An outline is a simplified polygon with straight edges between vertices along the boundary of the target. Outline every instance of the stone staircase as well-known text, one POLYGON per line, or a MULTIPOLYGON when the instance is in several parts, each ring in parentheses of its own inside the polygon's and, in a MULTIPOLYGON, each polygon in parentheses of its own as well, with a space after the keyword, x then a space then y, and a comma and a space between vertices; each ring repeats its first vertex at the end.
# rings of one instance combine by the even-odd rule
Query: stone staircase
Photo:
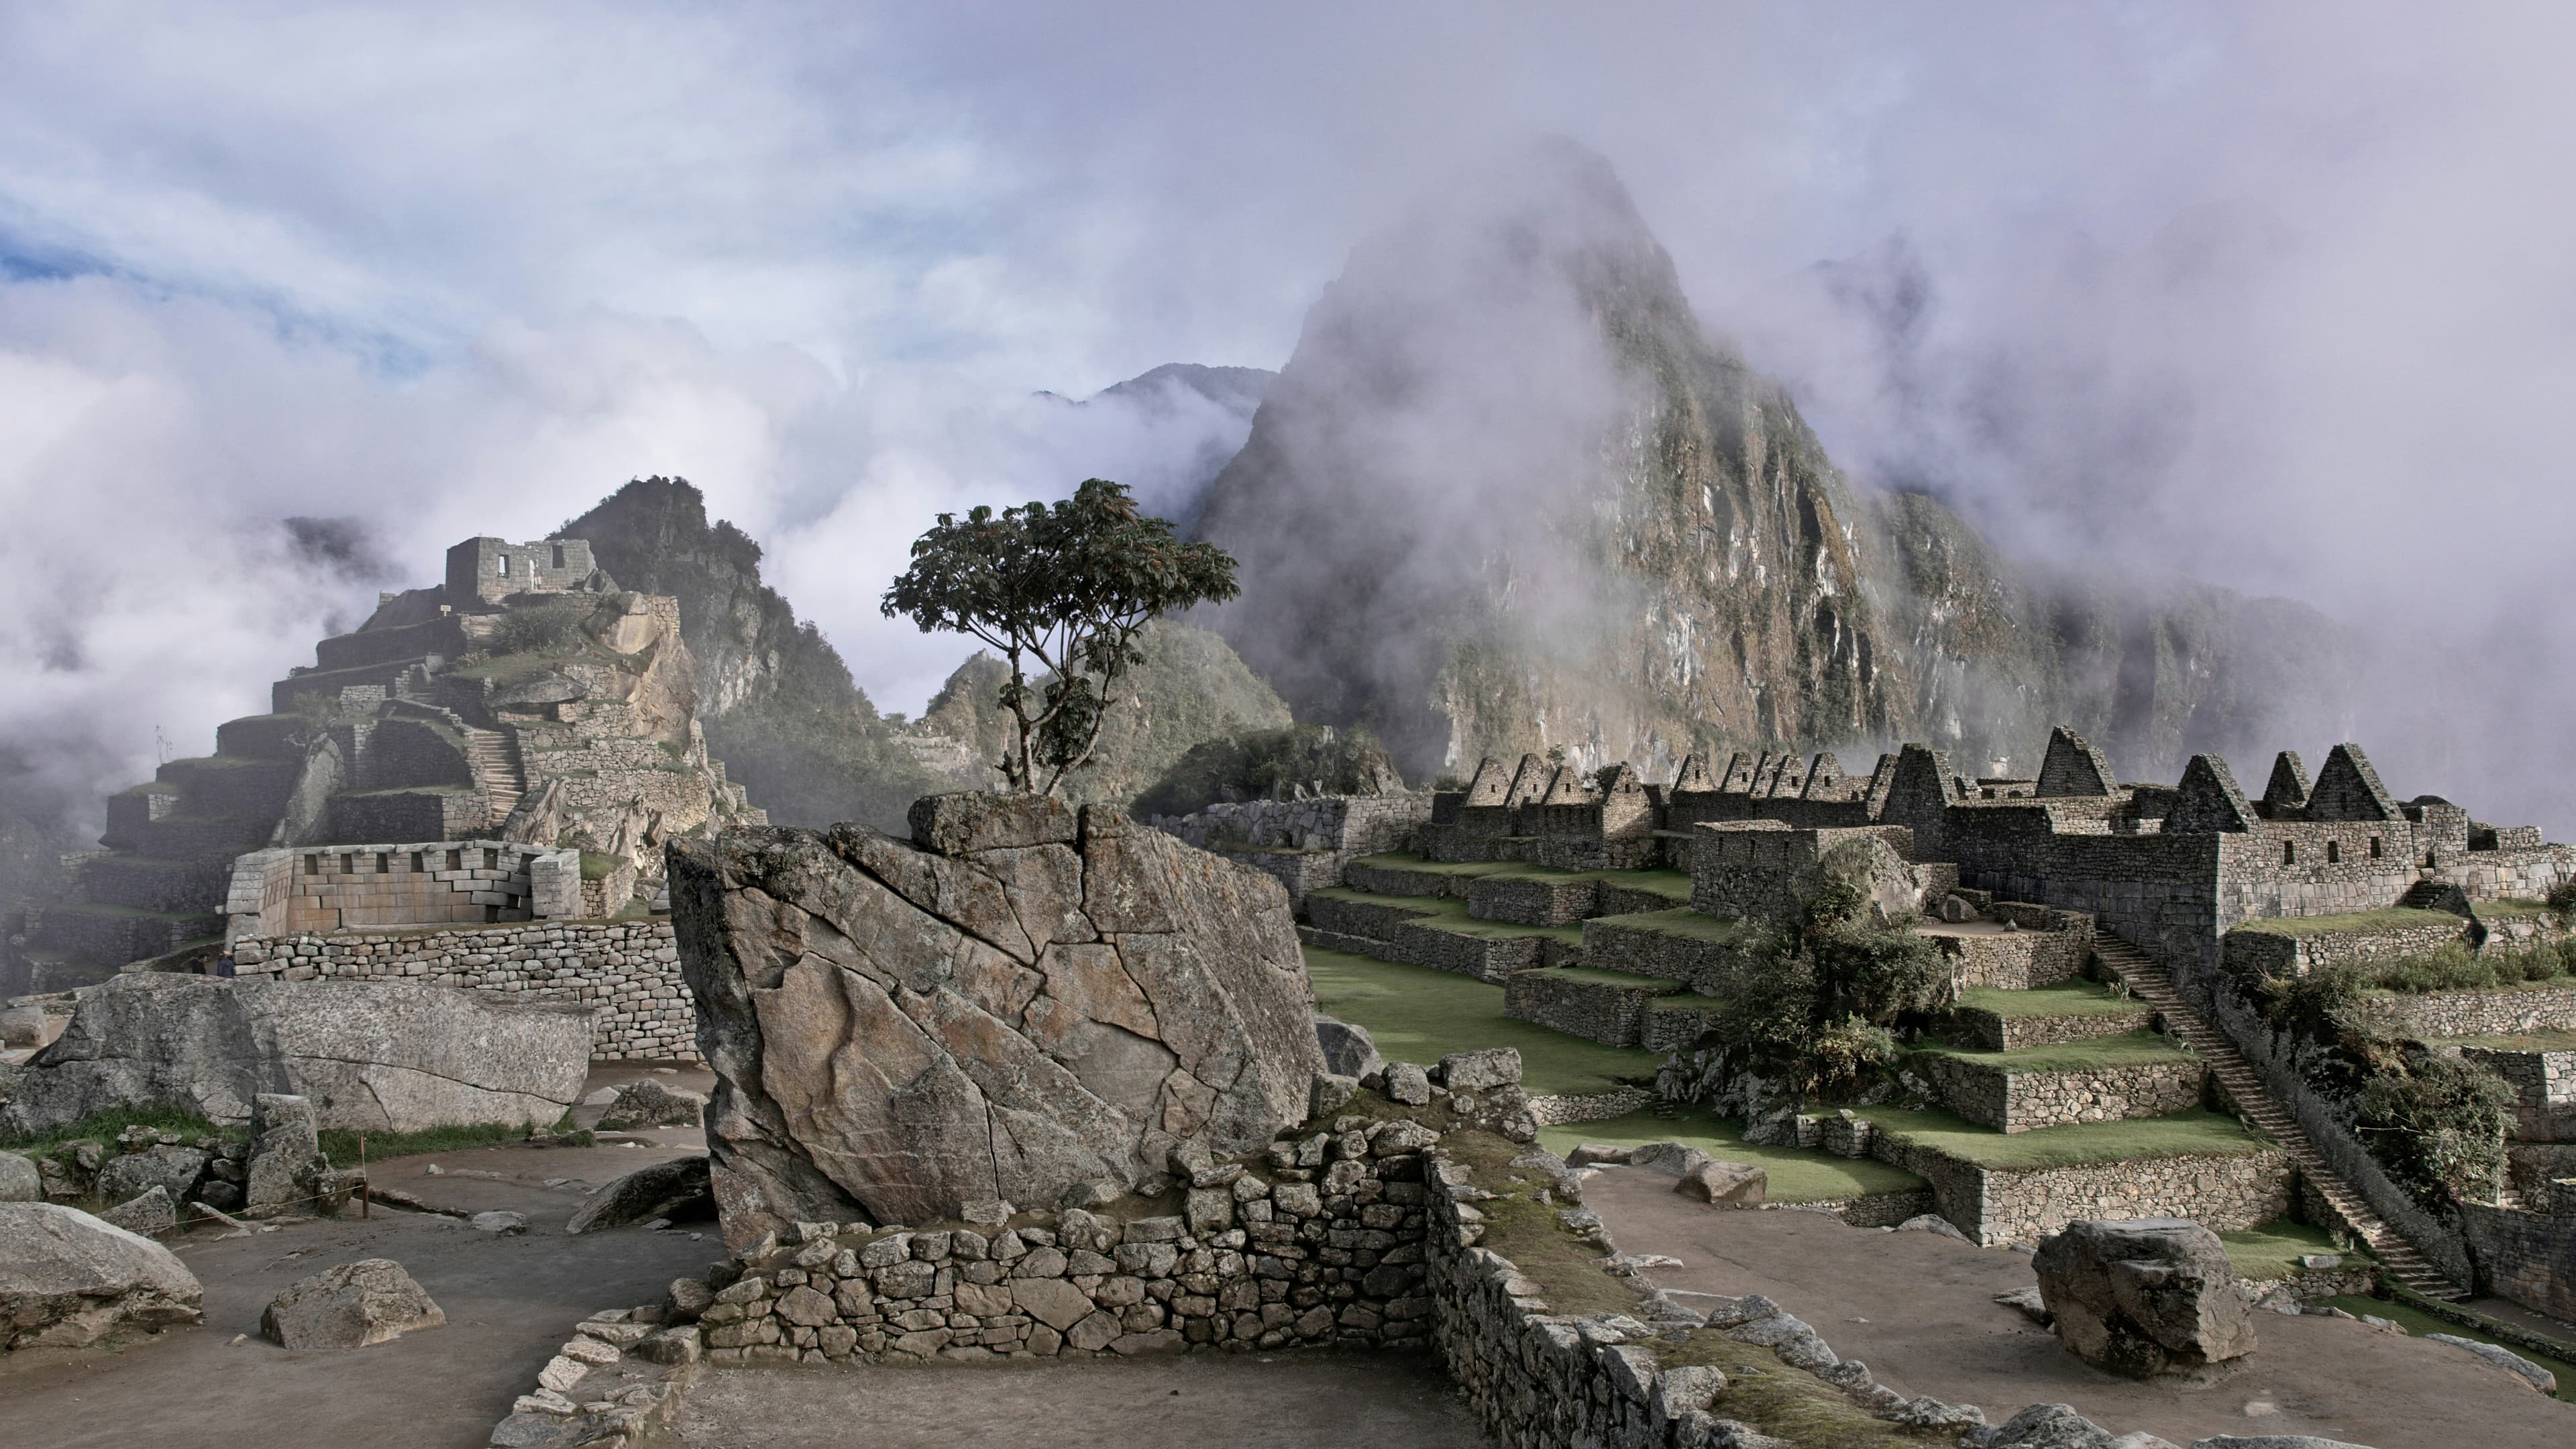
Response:
POLYGON ((470 762, 477 781, 483 785, 491 801, 490 829, 499 830, 526 791, 524 769, 514 732, 467 727, 470 762))
POLYGON ((2169 1030, 2199 1054, 2226 1099, 2246 1122, 2279 1144, 2308 1183, 2367 1243, 2390 1275, 2427 1297, 2451 1302, 2467 1295, 2372 1210, 2364 1198, 2333 1169, 2291 1112, 2275 1098, 2255 1067, 2179 993, 2168 971, 2138 948, 2103 931, 2093 941, 2097 958, 2136 996, 2162 1014, 2169 1030))

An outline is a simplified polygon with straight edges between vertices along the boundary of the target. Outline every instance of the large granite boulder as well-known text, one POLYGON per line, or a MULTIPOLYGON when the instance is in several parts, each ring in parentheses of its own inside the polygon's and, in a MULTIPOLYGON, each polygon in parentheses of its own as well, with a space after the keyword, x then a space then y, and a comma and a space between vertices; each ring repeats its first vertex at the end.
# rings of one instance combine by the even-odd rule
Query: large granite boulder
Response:
POLYGON ((914 805, 912 844, 860 827, 746 830, 669 846, 670 888, 682 966, 699 1005, 699 1042, 719 1077, 707 1114, 713 1185, 728 1239, 739 1244, 799 1220, 925 1222, 983 1200, 1054 1204, 1071 1184, 1108 1182, 1123 1190, 1161 1171, 1173 1146, 1193 1141, 1220 1155, 1254 1150, 1305 1115, 1310 1084, 1325 1067, 1287 894, 1276 882, 1095 806, 1077 812, 1053 799, 976 794, 931 797, 914 805))
POLYGON ((330 1166, 320 1150, 314 1112, 308 1099, 293 1095, 262 1093, 255 1098, 254 1138, 247 1160, 243 1190, 242 1214, 252 1217, 274 1216, 303 1206, 316 1198, 320 1177, 330 1166))
POLYGON ((444 1325, 445 1315, 407 1271, 390 1259, 367 1259, 335 1267, 293 1283, 279 1293, 262 1313, 262 1334, 289 1349, 322 1348, 354 1349, 386 1342, 406 1332, 444 1325))
POLYGON ((0 1152, 0 1203, 41 1201, 44 1196, 42 1172, 32 1159, 24 1155, 11 1152, 0 1152))
POLYGON ((0 1203, 0 1349, 87 1345, 124 1329, 151 1329, 201 1320, 202 1286, 172 1252, 149 1239, 68 1206, 42 1203, 0 1203))
POLYGON ((2250 1304, 2219 1237, 2207 1227, 2184 1219, 2149 1218, 2126 1220, 2080 1220, 2041 1242, 2033 1261, 2041 1297, 2058 1333, 2078 1355, 2098 1367, 2137 1378, 2189 1370, 2249 1354, 2256 1345, 2250 1304))
POLYGON ((592 1190, 565 1225, 568 1235, 597 1231, 656 1218, 706 1215, 710 1193, 710 1164, 708 1156, 694 1155, 638 1167, 592 1190))
POLYGON ((82 993, 68 1029, 22 1069, 0 1127, 31 1136, 112 1109, 154 1106, 188 1111, 220 1124, 246 1124, 261 1092, 308 1097, 322 1128, 402 1132, 458 1124, 552 1125, 578 1099, 587 1069, 593 1027, 589 1007, 505 1000, 425 982, 231 980, 160 973, 123 974, 82 993))

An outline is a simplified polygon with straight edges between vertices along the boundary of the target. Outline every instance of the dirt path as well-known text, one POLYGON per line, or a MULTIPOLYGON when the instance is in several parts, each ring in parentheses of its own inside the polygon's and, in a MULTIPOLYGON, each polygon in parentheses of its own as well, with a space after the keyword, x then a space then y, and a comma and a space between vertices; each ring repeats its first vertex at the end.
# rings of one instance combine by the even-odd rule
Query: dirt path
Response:
POLYGON ((993 1366, 732 1370, 713 1372, 691 1391, 676 1436, 689 1449, 841 1449, 858 1442, 876 1449, 950 1449, 954 1446, 1044 1444, 1053 1449, 1286 1449, 1359 1442, 1423 1449, 1481 1449, 1484 1440, 1433 1358, 1418 1355, 1271 1354, 993 1366))
POLYGON ((1765 1293, 1814 1326, 1839 1354, 1867 1361, 1877 1379, 1904 1393, 1979 1404, 1994 1422, 2033 1402, 2066 1402, 2116 1434, 2145 1429, 2180 1444, 2218 1434, 2310 1434, 2389 1449, 2561 1449, 2576 1441, 2576 1407, 2549 1399, 2454 1347, 2378 1333, 2356 1322, 2317 1316, 2257 1315, 2258 1351, 2205 1387, 2132 1382, 2092 1369, 1992 1296, 2034 1283, 2028 1257, 1928 1234, 1854 1229, 1817 1213, 1717 1211, 1673 1193, 1671 1178, 1631 1169, 1605 1169, 1586 1181, 1585 1203, 1600 1213, 1623 1251, 1672 1255, 1684 1266, 1654 1270, 1653 1279, 1671 1289, 1724 1294, 1765 1293))
MULTIPOLYGON (((699 1275, 724 1252, 710 1222, 650 1234, 637 1227, 571 1238, 560 1231, 582 1196, 578 1186, 545 1187, 547 1178, 599 1182, 688 1146, 543 1148, 514 1145, 376 1164, 374 1177, 453 1211, 512 1210, 528 1215, 528 1235, 493 1238, 451 1217, 378 1208, 373 1218, 311 1221, 237 1240, 201 1233, 173 1246, 206 1288, 206 1324, 114 1350, 35 1350, 0 1358, 0 1425, 43 1425, 38 1441, 56 1449, 154 1444, 176 1449, 247 1443, 262 1449, 345 1449, 356 1444, 478 1449, 580 1317, 601 1308, 659 1301, 673 1277, 699 1275), (286 1283, 368 1256, 401 1262, 448 1315, 446 1325, 354 1352, 286 1351, 258 1336, 259 1314, 286 1283)), ((0 1442, 22 1442, 2 1428, 0 1442)))

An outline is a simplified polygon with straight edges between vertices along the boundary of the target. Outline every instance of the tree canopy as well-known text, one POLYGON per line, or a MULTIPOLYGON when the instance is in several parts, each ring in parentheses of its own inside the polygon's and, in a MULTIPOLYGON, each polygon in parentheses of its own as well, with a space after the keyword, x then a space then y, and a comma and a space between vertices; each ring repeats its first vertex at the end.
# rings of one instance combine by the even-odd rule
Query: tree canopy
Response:
POLYGON ((1010 671, 999 701, 1012 717, 1016 736, 997 765, 1011 790, 1048 794, 1089 761, 1125 672, 1144 658, 1135 638, 1153 618, 1196 604, 1236 597, 1235 560, 1211 544, 1179 541, 1169 521, 1142 513, 1124 486, 1098 478, 1083 481, 1069 500, 939 515, 936 525, 913 542, 910 566, 882 596, 883 615, 909 617, 925 632, 944 630, 970 634, 1000 652, 1010 671), (1044 673, 1032 682, 1031 664, 1044 673))

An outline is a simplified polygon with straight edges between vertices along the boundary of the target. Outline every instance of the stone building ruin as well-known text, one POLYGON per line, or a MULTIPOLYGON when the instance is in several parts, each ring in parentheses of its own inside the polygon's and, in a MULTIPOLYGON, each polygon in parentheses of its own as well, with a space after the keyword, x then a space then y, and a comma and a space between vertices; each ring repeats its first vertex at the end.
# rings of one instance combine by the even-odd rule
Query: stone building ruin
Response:
POLYGON ((659 902, 665 841, 766 819, 707 751, 676 599, 625 591, 598 566, 588 541, 477 538, 448 549, 442 585, 385 595, 358 630, 319 641, 313 661, 271 684, 269 712, 223 723, 212 755, 162 764, 153 780, 109 797, 102 851, 74 859, 68 899, 29 907, 16 930, 0 990, 63 990, 130 969, 187 970, 218 949, 230 949, 245 976, 418 977, 534 999, 595 1001, 609 1007, 594 1048, 601 1057, 691 1056, 689 1006, 659 902))

